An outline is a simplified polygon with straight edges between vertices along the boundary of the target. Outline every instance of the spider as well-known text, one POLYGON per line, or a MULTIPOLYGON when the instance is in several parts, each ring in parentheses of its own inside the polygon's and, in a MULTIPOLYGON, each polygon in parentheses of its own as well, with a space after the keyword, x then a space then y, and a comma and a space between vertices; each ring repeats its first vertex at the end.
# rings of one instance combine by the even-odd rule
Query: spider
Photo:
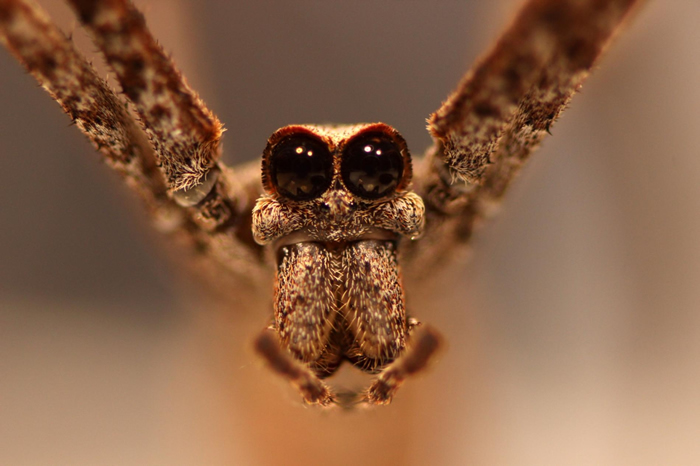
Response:
POLYGON ((263 153, 262 173, 249 167, 229 169, 219 161, 222 125, 190 88, 150 34, 139 12, 125 1, 70 1, 82 23, 89 30, 121 85, 123 96, 134 108, 137 119, 125 110, 122 97, 114 93, 35 5, 15 0, 1 1, 0 22, 4 43, 60 104, 110 164, 142 198, 148 210, 170 237, 240 277, 263 276, 268 266, 275 269, 273 323, 256 339, 256 349, 273 370, 295 385, 307 403, 323 405, 388 404, 403 381, 425 367, 440 344, 437 331, 407 316, 401 272, 427 274, 444 264, 456 248, 467 244, 474 230, 491 211, 533 149, 537 147, 580 86, 616 28, 636 2, 632 1, 589 2, 533 1, 526 4, 498 42, 461 81, 456 90, 429 119, 429 129, 436 142, 423 157, 412 161, 406 141, 394 128, 382 123, 341 126, 292 125, 274 132, 263 153), (345 360, 376 376, 368 388, 358 393, 337 393, 323 381, 345 360))

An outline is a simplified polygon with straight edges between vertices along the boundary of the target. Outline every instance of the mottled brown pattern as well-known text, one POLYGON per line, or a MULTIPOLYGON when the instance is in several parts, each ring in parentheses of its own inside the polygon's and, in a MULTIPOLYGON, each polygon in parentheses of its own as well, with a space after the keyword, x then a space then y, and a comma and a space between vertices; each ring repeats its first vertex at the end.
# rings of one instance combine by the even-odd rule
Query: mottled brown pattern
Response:
POLYGON ((50 21, 43 10, 28 2, 4 0, 0 4, 0 39, 25 67, 62 107, 82 132, 86 134, 96 147, 119 170, 143 183, 158 183, 158 178, 144 177, 143 170, 136 166, 129 166, 132 162, 153 152, 147 145, 138 144, 134 123, 119 99, 103 80, 99 78, 87 61, 79 54, 71 42, 50 21))
POLYGON ((408 327, 404 303, 405 299, 395 248, 391 242, 371 240, 350 243, 342 252, 341 270, 345 292, 342 297, 341 313, 344 318, 347 329, 352 335, 352 345, 346 352, 346 356, 356 365, 368 371, 374 371, 395 359, 404 350, 408 327))
POLYGON ((103 53, 118 79, 126 96, 132 101, 164 170, 169 187, 173 190, 194 188, 213 166, 220 154, 219 143, 223 129, 220 123, 188 85, 147 29, 143 15, 125 0, 102 0, 98 1, 70 0, 71 4, 103 53))
MULTIPOLYGON (((510 125, 518 108, 535 92, 545 89, 541 81, 549 75, 556 76, 561 85, 548 88, 555 94, 570 94, 575 75, 588 71, 617 25, 635 1, 631 0, 584 2, 577 0, 539 0, 529 2, 521 11, 497 43, 462 80, 457 89, 429 119, 429 129, 439 142, 445 162, 453 170, 452 175, 471 184, 479 182, 488 163, 492 162, 492 154, 498 149, 500 137, 513 130, 510 125)), ((553 103, 556 96, 541 93, 542 103, 553 103)), ((556 111, 548 116, 550 122, 557 116, 556 111)))
POLYGON ((250 211, 261 190, 260 181, 256 180, 257 170, 242 169, 245 180, 241 181, 223 166, 215 185, 198 198, 202 202, 186 209, 174 202, 162 173, 158 168, 155 154, 146 137, 126 109, 126 104, 109 87, 63 33, 51 23, 46 13, 38 6, 27 0, 1 0, 0 5, 0 39, 25 67, 62 107, 78 127, 93 143, 109 164, 123 176, 128 186, 134 190, 144 202, 152 217, 156 228, 174 238, 177 243, 193 252, 196 264, 205 259, 198 268, 209 275, 211 264, 216 263, 214 270, 223 268, 240 277, 257 279, 266 274, 261 269, 259 247, 253 242, 250 230, 250 211))
POLYGON ((414 193, 408 192, 388 201, 371 203, 358 201, 344 191, 332 189, 323 195, 320 199, 300 205, 290 205, 268 196, 259 199, 253 212, 253 230, 256 241, 261 244, 267 244, 294 233, 302 233, 305 238, 322 241, 352 241, 371 234, 379 229, 414 238, 419 237, 424 223, 424 208, 421 198, 414 193), (352 206, 340 214, 337 209, 326 207, 336 205, 339 197, 345 205, 352 206))
POLYGON ((496 44, 461 81, 457 89, 429 119, 429 129, 437 140, 418 170, 416 191, 425 199, 427 212, 425 240, 418 248, 408 244, 407 260, 418 262, 421 273, 428 273, 454 254, 454 246, 467 243, 478 225, 491 214, 526 160, 550 131, 552 125, 581 86, 619 26, 639 0, 533 0, 526 4, 496 44), (488 101, 488 112, 483 104, 488 101))
MULTIPOLYGON (((309 371, 303 378, 307 379, 312 375, 319 380, 310 386, 321 385, 320 379, 333 374, 345 359, 365 372, 378 373, 376 380, 364 392, 354 395, 336 396, 331 388, 326 388, 335 402, 351 405, 358 402, 377 404, 389 403, 403 380, 426 365, 438 346, 439 336, 434 330, 430 331, 431 340, 427 343, 423 334, 418 338, 413 352, 405 352, 409 332, 417 325, 416 321, 407 319, 400 271, 394 243, 390 241, 363 240, 349 243, 324 243, 305 242, 281 247, 275 294, 275 307, 273 328, 279 336, 281 346, 288 351, 300 362, 305 362, 309 371)), ((290 362, 262 353, 274 370, 293 379, 299 376, 287 374, 290 362)), ((293 382, 307 402, 314 403, 298 383, 293 382)))
POLYGON ((115 94, 38 7, 28 0, 0 0, 0 39, 56 101, 145 202, 159 230, 176 238, 206 264, 215 263, 255 285, 276 268, 272 324, 255 341, 256 350, 273 370, 293 383, 307 403, 324 406, 357 403, 388 404, 405 379, 426 367, 441 343, 438 332, 407 317, 401 270, 426 274, 452 257, 458 246, 468 242, 476 226, 494 209, 521 168, 580 87, 622 21, 638 0, 530 0, 490 51, 462 79, 456 90, 429 119, 429 129, 437 141, 417 166, 415 184, 410 153, 402 136, 393 127, 380 123, 334 126, 294 125, 273 133, 263 154, 262 177, 258 165, 237 168, 236 173, 219 162, 222 125, 188 85, 146 27, 144 17, 126 0, 69 0, 119 80, 125 100, 115 94), (315 200, 293 201, 279 194, 270 176, 271 153, 277 144, 291 134, 306 134, 325 144, 333 158, 332 183, 315 200), (404 168, 395 188, 382 199, 365 199, 352 194, 343 183, 341 164, 344 148, 358 136, 380 133, 404 168), (344 360, 376 376, 367 389, 358 394, 338 395, 320 379, 331 375, 344 360), (127 101, 135 107, 139 123, 127 112, 127 101))
POLYGON ((278 268, 274 299, 275 307, 275 327, 283 344, 299 359, 305 362, 316 362, 325 350, 331 331, 334 326, 338 310, 336 295, 339 282, 338 262, 330 257, 332 253, 317 243, 304 242, 281 248, 281 258, 278 268))

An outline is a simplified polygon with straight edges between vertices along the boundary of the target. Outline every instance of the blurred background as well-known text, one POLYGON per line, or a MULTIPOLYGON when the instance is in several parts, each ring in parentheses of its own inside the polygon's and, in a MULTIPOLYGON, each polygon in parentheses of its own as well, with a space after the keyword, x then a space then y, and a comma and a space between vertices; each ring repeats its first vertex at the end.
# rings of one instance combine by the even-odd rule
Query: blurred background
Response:
MULTIPOLYGON (((214 304, 175 270, 139 207, 56 105, 4 50, 0 52, 0 465, 191 464, 341 464, 694 465, 700 462, 700 96, 700 3, 695 0, 651 1, 616 42, 511 191, 500 216, 477 236, 469 263, 447 268, 435 285, 409 289, 411 313, 441 329, 450 345, 430 372, 406 384, 391 407, 363 412, 324 412, 303 407, 292 389, 267 371, 248 348, 269 315, 268 296, 245 296, 229 307, 214 304)), ((232 164, 258 157, 270 133, 289 123, 383 121, 396 126, 417 155, 430 144, 424 121, 511 18, 516 1, 257 2, 139 0, 154 33, 205 100, 226 125, 225 160, 232 164)), ((89 53, 94 50, 62 2, 43 1, 53 18, 89 53)))

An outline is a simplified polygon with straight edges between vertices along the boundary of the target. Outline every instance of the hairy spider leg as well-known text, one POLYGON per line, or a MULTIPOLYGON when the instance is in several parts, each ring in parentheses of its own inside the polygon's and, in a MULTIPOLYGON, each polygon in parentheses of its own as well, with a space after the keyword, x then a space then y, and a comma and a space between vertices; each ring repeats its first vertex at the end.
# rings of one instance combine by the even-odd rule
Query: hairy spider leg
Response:
POLYGON ((456 246, 468 244, 475 228, 493 214, 503 195, 531 154, 548 134, 553 123, 567 107, 571 99, 581 86, 621 25, 642 0, 581 1, 577 0, 531 0, 524 5, 493 47, 464 75, 457 88, 428 120, 428 129, 436 140, 420 164, 416 164, 415 190, 424 200, 426 207, 426 230, 420 244, 407 244, 405 262, 424 276, 431 274, 454 255, 456 246))

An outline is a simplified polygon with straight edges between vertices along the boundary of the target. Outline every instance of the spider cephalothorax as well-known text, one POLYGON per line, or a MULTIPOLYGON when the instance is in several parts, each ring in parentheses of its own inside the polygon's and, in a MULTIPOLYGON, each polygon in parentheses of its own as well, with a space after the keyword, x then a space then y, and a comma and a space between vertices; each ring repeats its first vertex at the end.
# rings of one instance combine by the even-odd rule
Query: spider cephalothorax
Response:
POLYGON ((253 232, 255 240, 262 245, 272 244, 277 263, 272 330, 278 334, 282 345, 320 377, 331 375, 345 359, 367 372, 377 372, 404 353, 408 333, 417 324, 407 319, 397 253, 401 240, 418 238, 423 227, 425 210, 421 197, 410 190, 412 171, 410 155, 404 140, 396 130, 383 123, 336 127, 288 126, 277 131, 272 135, 263 154, 262 180, 266 193, 258 200, 253 212, 253 232))

